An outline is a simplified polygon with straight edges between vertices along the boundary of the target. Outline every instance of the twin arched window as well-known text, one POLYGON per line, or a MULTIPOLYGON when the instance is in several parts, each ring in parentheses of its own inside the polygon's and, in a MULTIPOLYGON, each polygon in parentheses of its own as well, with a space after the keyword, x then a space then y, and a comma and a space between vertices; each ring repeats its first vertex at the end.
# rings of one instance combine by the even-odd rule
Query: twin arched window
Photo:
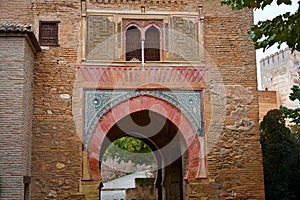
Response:
POLYGON ((141 32, 137 27, 133 26, 132 26, 127 29, 125 34, 126 38, 126 61, 137 61, 137 60, 141 61, 142 59, 142 52, 144 52, 144 61, 160 61, 160 32, 155 26, 151 26, 144 31, 146 32, 141 32), (144 45, 141 44, 144 43, 144 45))

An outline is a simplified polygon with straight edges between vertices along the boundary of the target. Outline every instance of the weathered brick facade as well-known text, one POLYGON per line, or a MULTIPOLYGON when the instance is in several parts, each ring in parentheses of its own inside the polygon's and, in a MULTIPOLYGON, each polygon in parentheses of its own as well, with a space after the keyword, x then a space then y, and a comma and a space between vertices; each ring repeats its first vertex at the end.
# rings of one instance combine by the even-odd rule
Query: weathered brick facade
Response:
POLYGON ((280 105, 278 103, 277 99, 277 95, 276 91, 259 91, 259 120, 262 121, 264 116, 268 113, 267 112, 273 109, 278 109, 280 105))
POLYGON ((0 37, 0 74, 1 78, 0 87, 0 133, 1 137, 0 144, 0 199, 23 199, 27 195, 28 197, 29 188, 25 187, 26 177, 31 177, 31 157, 32 135, 33 101, 33 94, 32 90, 34 61, 36 52, 39 48, 32 32, 25 27, 17 28, 19 30, 15 30, 13 25, 9 30, 5 28, 10 26, 1 24, 0 37))
POLYGON ((31 0, 17 0, 15 1, 1 1, 0 4, 0 16, 1 22, 13 22, 17 24, 19 23, 24 24, 31 24, 33 21, 33 12, 32 14, 31 9, 32 3, 31 5, 31 0))
MULTIPOLYGON (((180 1, 138 1, 54 0, 35 0, 31 1, 19 0, 19 5, 25 5, 22 10, 17 10, 10 1, 1 2, 1 6, 5 4, 8 10, 1 12, 0 21, 31 23, 37 38, 39 33, 39 21, 59 21, 58 30, 58 46, 41 46, 42 50, 34 60, 33 78, 24 74, 22 80, 26 80, 27 86, 14 85, 9 76, 4 73, 7 65, 1 69, 2 77, 10 80, 6 82, 1 81, 1 97, 22 106, 23 111, 11 104, 1 104, 1 131, 5 128, 9 133, 8 137, 17 137, 14 133, 19 129, 23 139, 28 131, 26 124, 32 119, 32 145, 31 170, 19 172, 17 179, 10 181, 13 176, 6 176, 0 179, 1 189, 7 180, 17 185, 15 191, 23 192, 22 176, 31 175, 31 199, 84 199, 95 199, 97 179, 93 179, 93 172, 99 171, 98 161, 91 155, 95 149, 98 156, 104 132, 109 135, 111 130, 103 130, 109 127, 113 129, 115 120, 137 111, 149 110, 155 111, 170 120, 182 133, 185 142, 192 144, 183 160, 182 185, 183 199, 264 199, 264 193, 261 148, 259 141, 258 110, 258 97, 256 77, 255 54, 252 43, 247 40, 247 30, 253 22, 252 10, 234 11, 227 7, 221 6, 219 0, 205 1, 184 0, 180 1), (82 137, 85 137, 84 116, 85 112, 84 91, 88 89, 111 90, 116 89, 151 91, 172 90, 176 91, 185 90, 201 91, 203 95, 199 104, 202 114, 201 131, 197 137, 190 137, 194 130, 180 111, 165 100, 148 96, 132 97, 128 100, 130 107, 126 112, 119 108, 115 117, 110 111, 103 115, 91 136, 94 140, 83 144, 82 137), (142 29, 153 20, 161 32, 161 62, 144 63, 146 70, 142 71, 140 62, 124 62, 124 30, 132 21, 142 29), (28 107, 23 102, 30 93, 29 83, 33 83, 33 104, 27 101, 28 107), (152 103, 169 109, 164 113, 156 107, 151 107, 152 103), (16 12, 21 14, 8 17, 4 13, 16 12), (24 112, 21 118, 14 118, 18 112, 24 112), (30 104, 33 109, 33 117, 25 108, 30 110, 30 104)), ((20 51, 15 45, 23 44, 22 59, 27 59, 23 63, 33 62, 33 53, 22 36, 17 41, 5 39, 0 45, 7 43, 11 50, 0 49, 1 62, 7 60, 20 51)), ((2 154, 8 161, 7 153, 18 151, 12 143, 3 143, 5 134, 1 132, 1 167, 5 166, 2 162, 2 154)), ((28 153, 24 160, 19 157, 10 169, 22 170, 16 163, 31 162, 28 153)), ((30 145, 24 145, 25 152, 30 152, 30 145)), ((171 184, 172 180, 165 178, 165 184, 171 184)), ((1 193, 0 199, 10 199, 1 193)), ((167 199, 171 199, 166 192, 163 196, 167 199)), ((17 199, 11 192, 11 199, 17 199)))
POLYGON ((76 70, 75 66, 80 60, 79 53, 80 25, 80 1, 34 1, 32 5, 32 11, 34 15, 34 27, 37 34, 39 29, 39 21, 59 21, 59 47, 44 47, 42 52, 38 55, 35 65, 34 94, 33 142, 34 145, 32 149, 33 158, 32 163, 32 181, 31 188, 32 194, 31 199, 41 199, 45 198, 54 199, 72 199, 75 197, 70 195, 79 191, 79 182, 82 176, 81 151, 82 145, 77 133, 75 127, 72 115, 72 90, 76 74, 76 70), (61 98, 61 94, 68 94, 71 98, 61 98))

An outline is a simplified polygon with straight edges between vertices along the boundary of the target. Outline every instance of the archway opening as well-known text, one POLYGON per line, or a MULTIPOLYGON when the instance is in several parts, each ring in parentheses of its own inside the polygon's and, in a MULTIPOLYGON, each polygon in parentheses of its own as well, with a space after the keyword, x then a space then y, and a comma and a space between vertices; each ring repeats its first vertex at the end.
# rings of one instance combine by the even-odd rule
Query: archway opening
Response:
POLYGON ((101 169, 101 173, 103 182, 107 182, 112 180, 126 175, 135 173, 140 172, 144 172, 144 177, 153 177, 156 175, 152 171, 152 169, 157 169, 157 164, 156 159, 148 145, 138 138, 129 136, 125 136, 118 139, 114 141, 109 145, 104 154, 101 163, 102 164, 101 169))
MULTIPOLYGON (((186 151, 187 147, 182 135, 176 126, 168 119, 158 113, 147 110, 143 110, 141 111, 135 112, 128 115, 117 122, 108 132, 102 144, 100 151, 100 162, 105 157, 105 152, 112 142, 127 136, 137 138, 146 144, 151 150, 157 163, 156 168, 154 171, 155 176, 150 185, 145 183, 139 185, 139 181, 136 180, 135 191, 134 187, 126 192, 127 198, 132 199, 183 199, 184 195, 184 190, 183 190, 185 181, 183 181, 187 169, 187 155, 186 151), (137 192, 142 190, 144 193, 137 192)), ((99 163, 101 167, 103 165, 99 163)))

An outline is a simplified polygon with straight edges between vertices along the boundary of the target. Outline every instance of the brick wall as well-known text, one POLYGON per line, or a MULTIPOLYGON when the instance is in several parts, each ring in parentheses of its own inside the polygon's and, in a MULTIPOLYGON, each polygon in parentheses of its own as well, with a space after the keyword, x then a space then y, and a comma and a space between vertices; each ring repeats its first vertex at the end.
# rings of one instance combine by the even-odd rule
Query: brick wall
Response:
POLYGON ((2 34, 0 37, 0 81, 0 133, 1 137, 0 142, 0 199, 24 199, 24 191, 23 176, 31 176, 31 145, 32 123, 32 109, 33 111, 32 96, 33 68, 34 54, 24 34, 12 36, 8 34, 2 34))
POLYGON ((32 169, 31 199, 74 199, 70 195, 74 194, 79 191, 79 182, 81 178, 82 169, 81 160, 81 143, 80 138, 76 131, 72 115, 72 93, 76 72, 75 66, 80 58, 78 50, 80 38, 80 1, 75 0, 71 1, 60 0, 54 1, 33 1, 34 27, 38 38, 39 21, 60 21, 58 29, 58 47, 42 47, 42 51, 36 59, 34 71, 34 106, 33 129, 32 169))
POLYGON ((19 0, 9 1, 4 0, 0 1, 0 22, 9 22, 27 24, 31 24, 33 15, 30 9, 31 9, 31 0, 19 0))
POLYGON ((279 105, 277 101, 277 95, 276 91, 259 91, 259 119, 261 122, 263 118, 267 113, 267 112, 273 109, 278 109, 279 107, 279 105))

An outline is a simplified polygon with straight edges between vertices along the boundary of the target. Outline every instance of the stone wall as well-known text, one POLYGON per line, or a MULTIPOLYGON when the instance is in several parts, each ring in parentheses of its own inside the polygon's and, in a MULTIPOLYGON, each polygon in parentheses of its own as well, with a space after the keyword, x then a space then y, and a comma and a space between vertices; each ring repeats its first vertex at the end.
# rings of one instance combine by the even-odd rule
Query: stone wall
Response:
POLYGON ((32 89, 33 77, 34 55, 35 50, 33 49, 26 33, 22 33, 0 32, 0 33, 0 137, 1 135, 0 144, 0 199, 24 199, 24 195, 28 199, 29 193, 29 189, 27 185, 24 192, 24 177, 31 177, 31 150, 33 97, 32 89))
POLYGON ((157 198, 157 191, 153 184, 154 180, 153 178, 136 178, 135 181, 135 188, 129 189, 126 190, 126 200, 136 200, 140 199, 149 200, 156 200, 157 198))
POLYGON ((300 81, 300 52, 294 51, 296 52, 291 52, 291 50, 287 48, 288 49, 282 50, 264 58, 260 61, 261 75, 262 88, 265 90, 276 91, 278 96, 278 104, 281 105, 292 108, 296 108, 300 105, 298 101, 292 101, 289 99, 289 95, 292 91, 291 89, 294 84, 299 85, 300 81))
POLYGON ((212 85, 216 84, 223 85, 218 88, 214 88, 206 93, 204 108, 206 112, 204 116, 206 130, 208 155, 207 156, 208 178, 195 181, 189 184, 188 189, 189 199, 198 199, 202 197, 221 199, 264 199, 263 172, 262 166, 261 149, 259 141, 258 110, 258 98, 256 77, 255 54, 252 43, 247 40, 247 30, 253 22, 252 10, 235 11, 231 11, 229 7, 219 6, 217 1, 201 1, 203 4, 205 20, 204 26, 205 36, 206 66, 216 66, 216 71, 212 71, 208 83, 212 85), (211 104, 221 105, 222 101, 214 101, 215 98, 224 95, 225 110, 222 111, 221 107, 217 107, 217 111, 210 107, 211 104), (223 123, 214 122, 214 118, 218 118, 221 112, 225 112, 223 123), (221 79, 216 79, 219 73, 221 79))
POLYGON ((143 171, 148 170, 154 168, 156 168, 156 163, 153 163, 152 166, 147 166, 144 164, 142 165, 133 163, 130 159, 128 162, 124 162, 123 160, 119 161, 119 159, 114 159, 108 158, 108 159, 102 162, 101 163, 101 172, 102 178, 104 182, 107 181, 115 179, 115 178, 123 176, 127 174, 128 173, 132 173, 138 171, 143 171))

